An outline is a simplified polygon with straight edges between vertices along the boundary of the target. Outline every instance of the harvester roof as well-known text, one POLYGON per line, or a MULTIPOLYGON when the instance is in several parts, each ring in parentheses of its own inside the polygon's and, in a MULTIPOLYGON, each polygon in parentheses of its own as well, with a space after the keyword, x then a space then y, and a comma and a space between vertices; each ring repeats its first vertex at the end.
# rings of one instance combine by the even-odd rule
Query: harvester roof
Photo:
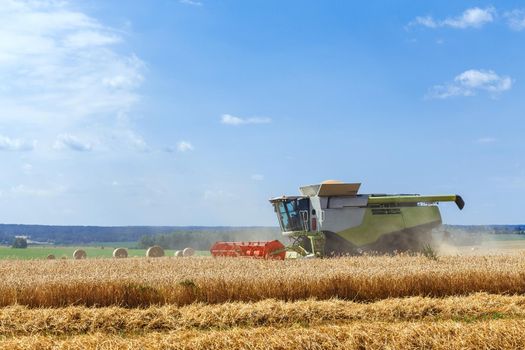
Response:
POLYGON ((301 198, 305 198, 305 196, 288 196, 282 195, 284 196, 275 197, 270 199, 270 202, 285 202, 291 200, 293 200, 301 198))

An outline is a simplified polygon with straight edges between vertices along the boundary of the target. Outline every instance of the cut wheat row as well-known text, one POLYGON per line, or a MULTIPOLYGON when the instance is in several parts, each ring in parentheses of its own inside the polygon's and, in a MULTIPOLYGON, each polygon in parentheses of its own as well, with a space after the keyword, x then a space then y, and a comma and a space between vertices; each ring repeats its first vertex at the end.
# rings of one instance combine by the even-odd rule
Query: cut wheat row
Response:
POLYGON ((327 324, 340 324, 358 321, 381 321, 388 322, 411 321, 434 321, 453 320, 470 322, 491 319, 525 319, 525 296, 510 296, 490 295, 481 293, 465 297, 432 298, 414 297, 399 299, 387 299, 372 303, 360 303, 338 300, 319 301, 311 300, 292 302, 286 302, 275 300, 267 300, 254 303, 244 303, 238 302, 213 305, 197 304, 181 307, 172 306, 152 307, 144 309, 128 309, 116 307, 100 308, 72 307, 53 309, 32 309, 21 306, 13 306, 0 309, 0 335, 9 336, 32 335, 40 334, 47 335, 73 335, 91 333, 102 333, 115 334, 198 329, 225 329, 237 327, 257 327, 262 326, 289 327, 297 324, 313 326, 327 324))
POLYGON ((449 350, 454 349, 525 349, 525 320, 486 320, 470 323, 452 321, 432 322, 398 322, 394 323, 376 322, 356 322, 343 325, 304 327, 299 326, 287 328, 259 327, 251 329, 239 328, 224 330, 192 330, 163 333, 155 332, 130 336, 111 335, 100 333, 67 337, 61 336, 47 336, 37 335, 12 338, 0 338, 0 349, 7 349, 85 349, 110 350, 119 349, 249 349, 253 350, 264 349, 421 349, 449 350))

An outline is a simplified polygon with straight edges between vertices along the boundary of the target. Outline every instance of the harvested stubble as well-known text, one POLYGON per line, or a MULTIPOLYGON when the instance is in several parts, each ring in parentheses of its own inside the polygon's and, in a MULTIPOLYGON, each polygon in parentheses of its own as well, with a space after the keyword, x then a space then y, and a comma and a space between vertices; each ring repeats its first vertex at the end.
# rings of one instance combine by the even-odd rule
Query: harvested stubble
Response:
POLYGON ((339 300, 319 301, 312 300, 292 302, 269 300, 252 303, 233 302, 216 305, 197 304, 181 307, 172 306, 151 307, 144 309, 130 309, 115 307, 100 308, 70 307, 51 309, 32 309, 21 306, 13 306, 0 309, 0 336, 49 335, 78 335, 90 333, 125 334, 135 334, 156 331, 227 329, 269 326, 280 328, 302 326, 340 325, 355 322, 404 322, 409 321, 440 322, 448 320, 470 322, 502 319, 525 320, 525 296, 506 296, 482 294, 463 297, 431 298, 414 297, 401 299, 388 299, 372 303, 360 303, 339 300))
POLYGON ((247 349, 255 350, 262 349, 441 349, 519 349, 525 348, 525 320, 492 320, 469 323, 453 321, 433 322, 398 322, 394 323, 376 322, 356 322, 343 325, 304 327, 299 326, 286 328, 261 327, 250 329, 238 328, 223 330, 201 331, 197 330, 177 331, 165 333, 155 332, 130 336, 111 335, 100 333, 67 337, 38 335, 12 338, 0 338, 0 348, 11 349, 134 349, 247 349))
POLYGON ((323 299, 337 298, 359 301, 369 301, 392 297, 465 295, 477 292, 517 294, 525 293, 525 256, 498 256, 444 257, 435 262, 422 257, 396 256, 392 257, 361 257, 315 260, 270 261, 246 259, 223 259, 203 258, 181 259, 164 258, 154 259, 139 259, 44 261, 36 265, 30 261, 7 261, 0 264, 0 306, 17 304, 35 307, 56 307, 72 305, 103 306, 118 305, 128 307, 168 304, 184 305, 196 302, 219 303, 230 301, 254 301, 272 298, 289 301, 312 298, 323 299))

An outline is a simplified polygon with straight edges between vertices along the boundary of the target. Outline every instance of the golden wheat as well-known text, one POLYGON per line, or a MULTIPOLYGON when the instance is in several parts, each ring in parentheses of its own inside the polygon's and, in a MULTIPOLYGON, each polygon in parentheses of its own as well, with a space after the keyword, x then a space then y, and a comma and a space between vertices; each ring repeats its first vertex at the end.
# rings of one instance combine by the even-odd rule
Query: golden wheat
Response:
POLYGON ((218 303, 233 301, 256 301, 271 298, 288 301, 312 298, 323 299, 337 298, 364 301, 383 299, 391 297, 467 295, 476 292, 485 292, 495 294, 514 294, 525 293, 525 256, 502 256, 444 257, 435 262, 422 257, 403 256, 387 257, 358 257, 316 260, 274 261, 239 259, 188 258, 184 259, 169 258, 105 259, 91 260, 5 261, 0 264, 0 306, 19 304, 34 307, 57 307, 73 305, 143 307, 151 305, 171 304, 184 305, 195 302, 218 303))
POLYGON ((0 325, 0 349, 127 349, 131 348, 154 349, 408 349, 525 348, 525 295, 496 295, 525 293, 525 255, 501 256, 443 257, 436 261, 416 256, 373 257, 369 256, 319 260, 269 261, 244 259, 178 258, 23 261, 7 261, 0 263, 0 325))
POLYGON ((360 303, 339 300, 317 301, 311 300, 292 302, 286 302, 275 300, 266 300, 254 303, 237 302, 214 305, 197 304, 181 307, 172 306, 152 307, 144 309, 130 309, 115 307, 102 308, 70 307, 54 309, 32 309, 21 306, 13 306, 0 309, 0 335, 16 336, 41 334, 46 335, 75 335, 89 333, 134 333, 197 329, 224 329, 238 327, 257 327, 262 326, 289 327, 297 324, 311 326, 348 323, 355 321, 381 321, 388 322, 411 321, 434 321, 453 320, 469 322, 493 319, 525 319, 525 296, 508 296, 490 295, 482 293, 466 297, 431 298, 416 297, 397 299, 387 299, 372 303, 360 303))
POLYGON ((67 337, 38 335, 13 338, 0 337, 0 349, 7 349, 137 349, 275 349, 436 349, 440 350, 457 349, 523 349, 525 345, 525 320, 494 320, 469 323, 453 321, 433 322, 358 322, 342 325, 328 325, 309 327, 296 326, 287 328, 259 327, 251 329, 239 328, 224 330, 194 330, 167 332, 168 333, 153 332, 141 335, 124 336, 99 333, 67 337))

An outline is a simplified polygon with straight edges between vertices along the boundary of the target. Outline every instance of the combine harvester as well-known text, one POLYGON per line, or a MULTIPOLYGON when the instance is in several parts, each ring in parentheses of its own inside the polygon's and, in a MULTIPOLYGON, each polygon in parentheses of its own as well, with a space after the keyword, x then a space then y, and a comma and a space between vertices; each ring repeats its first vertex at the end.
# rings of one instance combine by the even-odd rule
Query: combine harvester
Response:
POLYGON ((318 257, 348 254, 360 254, 367 251, 382 253, 390 253, 396 251, 418 251, 432 242, 432 230, 440 227, 442 222, 438 202, 455 202, 460 210, 464 208, 464 202, 460 195, 432 195, 402 194, 398 195, 376 194, 357 194, 361 183, 343 183, 332 179, 319 184, 300 187, 301 195, 276 197, 270 200, 277 215, 283 235, 291 239, 292 244, 286 248, 280 241, 258 242, 217 242, 211 247, 212 256, 239 256, 269 259, 284 259, 287 251, 293 251, 303 257, 318 257))

